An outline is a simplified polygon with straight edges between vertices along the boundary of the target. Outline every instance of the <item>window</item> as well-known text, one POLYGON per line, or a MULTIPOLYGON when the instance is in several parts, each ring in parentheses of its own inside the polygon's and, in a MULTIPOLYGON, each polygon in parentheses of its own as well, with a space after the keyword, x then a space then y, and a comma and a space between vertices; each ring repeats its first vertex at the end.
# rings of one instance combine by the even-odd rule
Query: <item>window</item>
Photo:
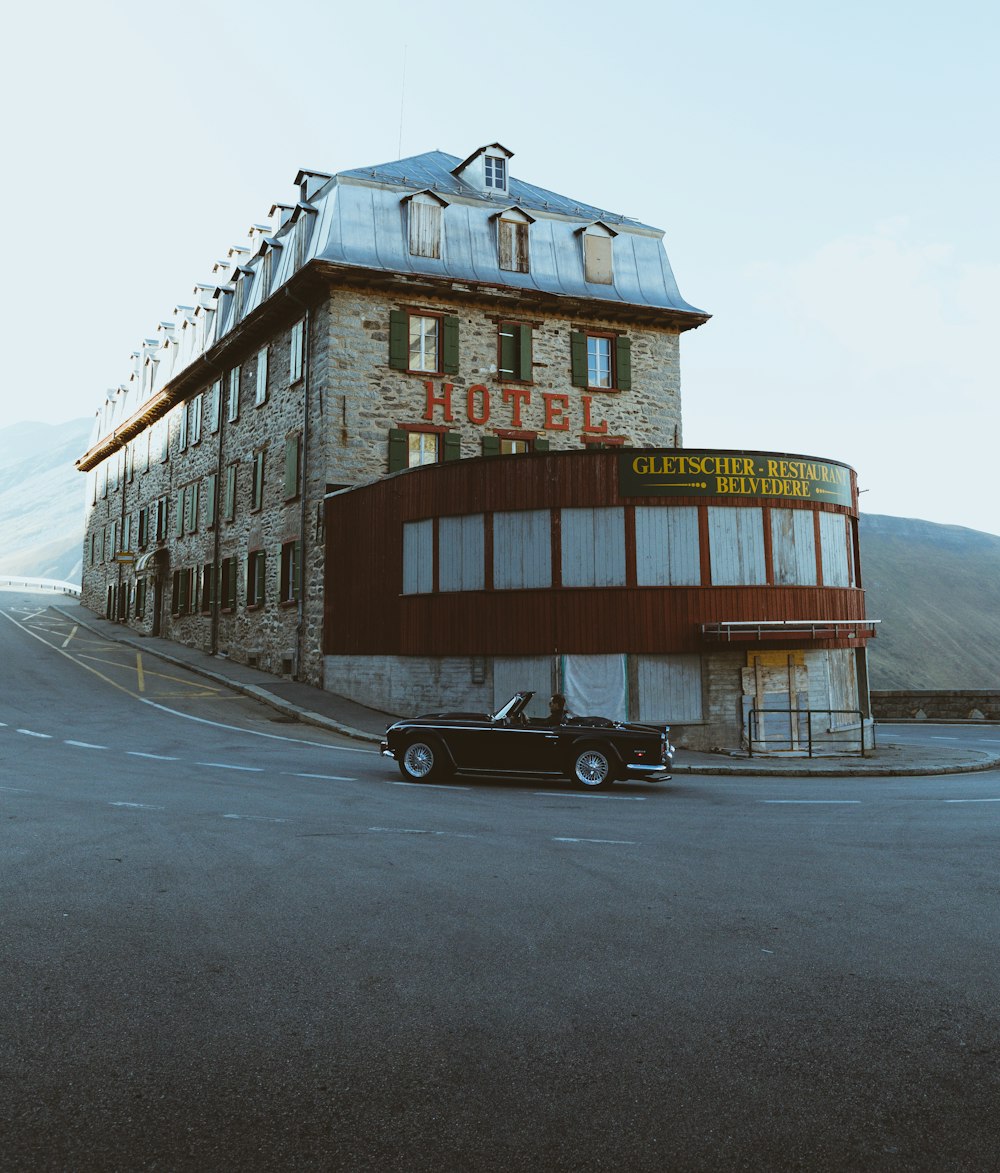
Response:
POLYGON ((437 374, 458 373, 459 353, 459 319, 455 316, 406 311, 390 311, 390 366, 396 369, 437 374))
POLYGON ((528 239, 529 223, 526 218, 515 219, 513 214, 499 218, 498 224, 498 252, 499 266, 501 270, 525 273, 529 272, 529 262, 528 239))
POLYGON ((89 543, 89 560, 92 567, 96 562, 96 534, 91 532, 89 543))
POLYGON ((206 476, 205 499, 205 509, 206 513, 205 522, 207 528, 213 528, 216 522, 217 502, 217 474, 213 473, 206 476))
POLYGON ((144 617, 147 589, 147 582, 145 578, 141 578, 137 581, 135 589, 134 614, 136 619, 141 619, 144 617))
POLYGON ((308 252, 308 246, 311 229, 311 217, 309 213, 302 211, 299 216, 296 224, 294 245, 295 253, 295 267, 300 268, 305 262, 308 252))
POLYGON ((132 552, 132 514, 126 514, 122 522, 122 532, 121 549, 126 552, 132 552))
POLYGON ((552 581, 551 558, 551 519, 550 510, 538 510, 495 513, 493 519, 493 561, 494 585, 496 589, 516 589, 549 588, 552 581))
POLYGON ((712 585, 757 585, 766 583, 766 570, 762 508, 757 506, 747 507, 708 507, 708 530, 712 581, 712 585))
POLYGON ((700 585, 701 580, 698 511, 696 506, 661 507, 657 506, 636 506, 635 513, 637 586, 659 586, 700 585))
POLYGON ((602 224, 594 224, 587 227, 583 233, 585 280, 589 283, 612 284, 613 280, 612 257, 612 240, 615 233, 602 224))
POLYGON ((185 533, 196 533, 198 525, 199 499, 200 482, 195 481, 188 485, 185 492, 186 500, 185 533))
POLYGON ((221 409, 221 380, 217 380, 212 386, 209 393, 208 427, 211 434, 217 433, 220 425, 221 409))
POLYGON ((441 255, 442 223, 443 206, 441 201, 429 193, 420 193, 409 199, 407 212, 409 249, 410 255, 439 259, 441 255))
POLYGON ((230 423, 238 419, 239 409, 240 373, 240 368, 236 367, 229 371, 228 376, 228 403, 227 418, 230 423))
POLYGON ((154 507, 155 511, 155 540, 159 542, 165 540, 167 536, 168 518, 168 500, 165 495, 157 500, 154 507))
POLYGON ((259 607, 264 605, 265 599, 266 554, 262 549, 249 552, 247 562, 247 594, 246 599, 248 607, 259 607))
POLYGON ((263 504, 264 474, 264 449, 256 449, 253 455, 252 510, 257 511, 261 509, 263 504))
POLYGON ((173 615, 182 615, 192 612, 195 608, 195 585, 194 570, 189 568, 174 571, 173 582, 171 611, 173 615))
POLYGON ((188 405, 182 405, 178 412, 178 450, 182 451, 186 450, 188 443, 188 405))
POLYGON ((200 443, 202 432, 202 417, 204 398, 202 393, 193 398, 189 406, 189 438, 192 445, 200 443))
POLYGON ((512 433, 487 436, 482 437, 482 456, 494 456, 549 451, 548 438, 531 433, 512 433))
POLYGON ((506 178, 506 160, 502 157, 487 154, 484 158, 485 182, 485 187, 501 190, 506 190, 507 183, 506 178))
POLYGON ((236 607, 238 564, 236 557, 227 557, 222 560, 220 580, 221 581, 220 600, 223 609, 230 612, 234 611, 236 607))
POLYGON ((624 510, 620 507, 598 508, 563 508, 561 516, 562 584, 567 587, 625 586, 625 539, 624 510))
POLYGON ((292 326, 290 340, 289 383, 293 384, 303 378, 304 362, 304 341, 305 337, 304 320, 300 320, 292 326))
POLYGON ((238 321, 242 318, 244 311, 246 296, 246 286, 247 282, 243 275, 238 273, 236 277, 235 285, 234 304, 234 320, 238 321))
POLYGON ((498 374, 501 380, 529 382, 532 380, 532 347, 533 331, 530 325, 511 322, 501 322, 498 326, 498 374))
POLYGON ((301 593, 301 544, 297 541, 290 541, 282 544, 281 551, 280 582, 280 599, 282 603, 293 603, 299 600, 301 593))
POLYGON ((237 486, 237 464, 233 463, 227 466, 223 512, 224 520, 233 521, 235 516, 236 490, 237 486))
POLYGON ((391 429, 389 435, 389 449, 388 472, 395 472, 411 467, 458 459, 461 455, 461 437, 459 433, 433 430, 429 431, 419 427, 391 429))
POLYGON ((596 390, 615 390, 626 391, 631 389, 631 340, 625 336, 577 331, 572 331, 570 336, 571 350, 571 369, 573 385, 596 390))
POLYGON ((301 434, 286 436, 285 445, 284 474, 284 490, 285 500, 291 500, 298 496, 299 492, 301 445, 301 434))
POLYGON ((454 517, 444 517, 439 520, 439 590, 444 591, 482 590, 484 586, 484 514, 454 517))
POLYGON ((419 521, 403 523, 403 594, 430 593, 433 589, 433 518, 419 521))
POLYGON ((202 568, 201 575, 201 612, 210 612, 214 603, 217 601, 215 592, 216 582, 216 569, 213 563, 205 563, 202 568))
POLYGON ((273 266, 272 261, 272 250, 268 248, 261 257, 259 267, 261 287, 259 300, 263 301, 268 295, 271 287, 273 266))
POLYGON ((118 521, 112 521, 110 529, 110 558, 113 560, 115 556, 119 551, 120 547, 118 543, 118 521))
POLYGON ((255 406, 259 406, 266 402, 267 396, 267 378, 268 350, 266 346, 257 353, 256 368, 255 406))
POLYGON ((137 543, 139 549, 144 550, 148 546, 149 528, 149 511, 148 507, 141 507, 138 514, 137 543))

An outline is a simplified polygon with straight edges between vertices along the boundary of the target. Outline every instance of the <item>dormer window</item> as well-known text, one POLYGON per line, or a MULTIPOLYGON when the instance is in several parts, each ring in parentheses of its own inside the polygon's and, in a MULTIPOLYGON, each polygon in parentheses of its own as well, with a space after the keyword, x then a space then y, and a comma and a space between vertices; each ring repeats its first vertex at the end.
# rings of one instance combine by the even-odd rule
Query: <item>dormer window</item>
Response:
POLYGON ((583 239, 585 280, 589 283, 613 284, 612 241, 616 233, 601 222, 595 222, 582 230, 583 239))
POLYGON ((506 173, 506 159, 500 156, 486 154, 484 160, 484 178, 486 187, 506 192, 507 185, 506 173))
POLYGON ((405 198, 407 210, 408 244, 410 255, 437 259, 441 259, 443 212, 446 202, 432 192, 424 191, 405 198))
POLYGON ((517 209, 510 209, 499 214, 497 221, 498 264, 501 270, 524 273, 529 272, 529 225, 533 222, 532 218, 517 209))

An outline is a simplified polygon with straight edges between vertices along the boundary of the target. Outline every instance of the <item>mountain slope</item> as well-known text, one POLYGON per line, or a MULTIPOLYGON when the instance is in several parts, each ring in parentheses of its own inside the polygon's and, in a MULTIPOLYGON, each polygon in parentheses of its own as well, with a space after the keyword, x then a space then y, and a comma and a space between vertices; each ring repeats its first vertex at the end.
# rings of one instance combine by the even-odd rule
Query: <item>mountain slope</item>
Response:
POLYGON ((74 582, 80 581, 85 504, 85 477, 74 468, 74 462, 89 446, 93 420, 80 419, 61 424, 21 423, 0 429, 0 574, 47 577, 74 582))
POLYGON ((861 564, 868 617, 882 620, 877 638, 869 644, 870 681, 872 689, 1000 689, 1000 537, 964 528, 917 520, 865 514, 860 521, 861 564))

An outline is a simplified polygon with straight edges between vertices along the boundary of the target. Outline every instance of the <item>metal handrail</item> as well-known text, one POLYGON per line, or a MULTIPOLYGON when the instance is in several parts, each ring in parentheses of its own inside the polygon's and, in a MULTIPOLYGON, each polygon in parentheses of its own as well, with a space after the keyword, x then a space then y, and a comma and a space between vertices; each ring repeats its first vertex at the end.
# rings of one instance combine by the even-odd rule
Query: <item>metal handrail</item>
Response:
POLYGON ((759 753, 761 748, 770 745, 772 752, 802 752, 804 740, 809 758, 815 756, 816 745, 820 740, 820 729, 814 733, 813 715, 823 715, 828 718, 821 743, 842 746, 849 743, 851 747, 841 751, 867 756, 869 747, 866 743, 866 732, 871 731, 871 750, 875 748, 875 723, 859 709, 803 709, 790 708, 753 708, 747 711, 747 740, 749 756, 754 756, 755 744, 759 753), (788 719, 788 737, 765 736, 766 729, 762 718, 782 716, 788 719), (833 716, 850 716, 850 722, 834 723, 833 716), (852 736, 837 737, 839 731, 852 736), (805 726, 805 738, 803 735, 803 718, 805 726), (787 745, 774 743, 787 741, 787 745))
POLYGON ((77 598, 81 597, 81 586, 64 581, 38 577, 0 576, 0 589, 21 589, 36 592, 49 592, 69 595, 77 598))

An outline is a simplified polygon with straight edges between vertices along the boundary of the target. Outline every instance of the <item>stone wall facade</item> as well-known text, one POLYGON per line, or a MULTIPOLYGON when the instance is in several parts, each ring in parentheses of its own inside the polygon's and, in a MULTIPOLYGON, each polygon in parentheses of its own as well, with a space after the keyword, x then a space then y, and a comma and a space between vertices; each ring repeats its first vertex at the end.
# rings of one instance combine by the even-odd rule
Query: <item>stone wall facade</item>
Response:
POLYGON ((927 721, 959 722, 968 721, 1000 722, 1000 691, 980 690, 911 690, 871 691, 872 714, 876 719, 884 722, 927 721))

